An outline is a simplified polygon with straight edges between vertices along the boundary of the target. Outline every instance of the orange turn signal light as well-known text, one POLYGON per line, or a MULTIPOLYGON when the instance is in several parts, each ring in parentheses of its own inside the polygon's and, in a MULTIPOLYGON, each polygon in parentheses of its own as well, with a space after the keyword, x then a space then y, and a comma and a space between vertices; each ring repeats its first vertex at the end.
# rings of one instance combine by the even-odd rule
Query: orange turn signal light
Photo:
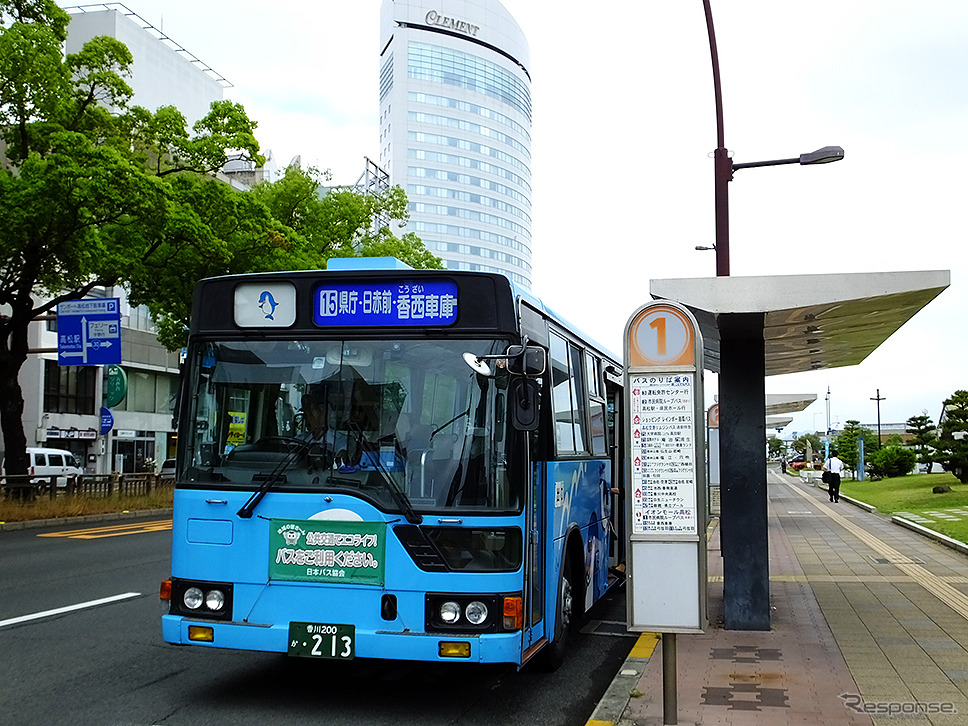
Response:
POLYGON ((506 596, 503 601, 503 627, 505 631, 513 631, 520 630, 523 626, 523 600, 521 596, 506 596))
POLYGON ((171 580, 165 580, 161 582, 160 589, 160 600, 171 600, 171 580))

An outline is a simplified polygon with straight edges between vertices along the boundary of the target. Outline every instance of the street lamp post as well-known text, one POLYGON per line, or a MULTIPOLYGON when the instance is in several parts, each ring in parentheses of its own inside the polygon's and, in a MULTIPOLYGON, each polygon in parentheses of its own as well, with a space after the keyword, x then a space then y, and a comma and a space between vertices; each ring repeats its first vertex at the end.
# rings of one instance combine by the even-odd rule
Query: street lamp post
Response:
POLYGON ((838 146, 829 146, 792 158, 752 162, 738 163, 733 162, 725 145, 722 94, 717 47, 711 10, 710 0, 703 0, 711 54, 717 125, 717 147, 714 153, 715 193, 715 230, 716 272, 717 276, 730 276, 729 242, 728 182, 732 180, 734 171, 739 169, 790 164, 811 165, 835 162, 844 158, 844 150, 838 146))
MULTIPOLYGON (((742 630, 770 630, 769 561, 765 449, 757 443, 761 435, 765 405, 765 346, 762 314, 735 313, 721 316, 717 322, 720 348, 719 392, 723 417, 720 424, 721 519, 720 523, 724 582, 724 628, 742 630)), ((829 147, 791 159, 734 164, 725 145, 721 83, 717 48, 709 0, 703 0, 712 62, 717 128, 717 145, 714 155, 715 187, 715 248, 717 277, 729 277, 729 233, 728 184, 737 169, 784 164, 813 164, 841 160, 845 154, 840 147, 829 147)))
POLYGON ((826 399, 826 431, 828 438, 831 433, 831 424, 830 401, 830 388, 828 384, 826 399))

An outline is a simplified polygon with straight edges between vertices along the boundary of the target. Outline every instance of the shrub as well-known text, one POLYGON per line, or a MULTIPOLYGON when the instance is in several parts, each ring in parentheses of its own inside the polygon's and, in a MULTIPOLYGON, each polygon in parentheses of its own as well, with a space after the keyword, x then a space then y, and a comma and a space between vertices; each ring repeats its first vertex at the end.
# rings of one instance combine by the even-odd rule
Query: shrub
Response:
POLYGON ((914 451, 898 446, 887 446, 871 454, 866 469, 874 476, 890 478, 904 476, 912 471, 916 463, 917 456, 914 451))

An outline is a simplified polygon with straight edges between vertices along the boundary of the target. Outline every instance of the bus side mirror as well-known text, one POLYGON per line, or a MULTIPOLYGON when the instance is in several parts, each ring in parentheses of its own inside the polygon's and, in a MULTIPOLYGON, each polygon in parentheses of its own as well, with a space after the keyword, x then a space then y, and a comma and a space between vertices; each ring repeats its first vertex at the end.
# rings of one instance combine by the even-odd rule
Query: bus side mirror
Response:
POLYGON ((508 362, 508 369, 510 373, 528 376, 540 376, 544 374, 546 366, 546 353, 543 348, 536 346, 511 345, 507 350, 506 355, 508 362))
POLYGON ((533 431, 537 429, 539 420, 539 399, 540 385, 538 381, 526 378, 516 378, 511 381, 510 386, 511 417, 514 428, 521 431, 533 431))

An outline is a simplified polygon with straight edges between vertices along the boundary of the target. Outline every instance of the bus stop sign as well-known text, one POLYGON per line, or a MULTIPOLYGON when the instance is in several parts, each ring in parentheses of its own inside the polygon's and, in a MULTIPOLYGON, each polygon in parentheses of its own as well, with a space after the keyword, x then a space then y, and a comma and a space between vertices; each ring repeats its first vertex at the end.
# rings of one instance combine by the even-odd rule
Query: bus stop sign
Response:
POLYGON ((59 366, 121 364, 120 317, 120 298, 71 300, 57 305, 58 361, 59 366))

